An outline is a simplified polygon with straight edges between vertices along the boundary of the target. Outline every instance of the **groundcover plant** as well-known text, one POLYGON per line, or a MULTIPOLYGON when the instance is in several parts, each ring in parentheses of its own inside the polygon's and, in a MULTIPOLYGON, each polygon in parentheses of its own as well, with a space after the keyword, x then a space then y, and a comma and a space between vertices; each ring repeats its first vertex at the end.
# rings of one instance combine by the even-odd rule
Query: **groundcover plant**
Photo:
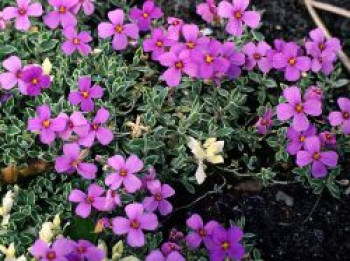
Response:
POLYGON ((281 182, 295 182, 317 193, 327 191, 335 197, 341 197, 343 190, 339 186, 350 150, 350 98, 343 88, 348 82, 340 78, 341 70, 335 62, 342 43, 337 39, 326 39, 321 29, 312 30, 301 42, 287 42, 280 38, 269 44, 259 32, 261 13, 250 8, 248 0, 220 1, 208 0, 196 7, 204 22, 199 25, 174 17, 166 17, 156 2, 148 0, 138 6, 130 6, 129 1, 53 0, 5 0, 0 2, 0 56, 2 63, 0 78, 0 155, 2 204, 0 211, 1 218, 0 249, 4 260, 145 260, 149 261, 174 260, 261 260, 260 253, 254 246, 254 235, 244 230, 244 217, 228 220, 212 212, 197 213, 195 208, 183 206, 181 200, 201 187, 220 193, 237 180, 249 177, 262 182, 264 186, 281 182), (176 227, 168 224, 169 217, 179 215, 176 227))

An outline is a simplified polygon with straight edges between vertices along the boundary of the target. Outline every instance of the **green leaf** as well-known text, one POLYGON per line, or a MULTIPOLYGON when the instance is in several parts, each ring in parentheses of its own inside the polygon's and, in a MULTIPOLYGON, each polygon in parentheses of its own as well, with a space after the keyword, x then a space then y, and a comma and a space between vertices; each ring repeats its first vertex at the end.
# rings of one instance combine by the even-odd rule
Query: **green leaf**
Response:
POLYGON ((11 54, 17 51, 15 47, 11 45, 2 45, 4 46, 0 46, 0 55, 5 56, 3 55, 11 54))
POLYGON ((227 127, 223 128, 218 131, 217 132, 217 136, 218 138, 222 137, 226 137, 230 135, 234 132, 234 129, 230 127, 227 127))
POLYGON ((10 125, 12 126, 9 126, 7 130, 7 134, 10 136, 13 136, 18 134, 21 133, 21 129, 18 127, 14 125, 10 125))
POLYGON ((84 239, 88 240, 92 242, 95 242, 97 238, 97 234, 95 233, 94 232, 94 223, 91 218, 90 220, 89 218, 85 219, 78 218, 74 218, 70 224, 66 229, 65 233, 64 234, 74 240, 84 239))

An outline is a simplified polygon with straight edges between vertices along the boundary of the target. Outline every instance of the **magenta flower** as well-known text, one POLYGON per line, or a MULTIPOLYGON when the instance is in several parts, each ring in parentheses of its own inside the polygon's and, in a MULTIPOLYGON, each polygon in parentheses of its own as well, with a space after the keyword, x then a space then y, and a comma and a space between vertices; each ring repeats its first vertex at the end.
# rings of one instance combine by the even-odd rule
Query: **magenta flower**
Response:
POLYGON ((51 114, 50 107, 46 105, 36 107, 37 117, 29 119, 28 122, 28 130, 33 132, 36 131, 40 132, 39 136, 42 143, 50 145, 55 139, 57 131, 58 132, 60 132, 64 130, 66 126, 66 123, 64 119, 58 117, 54 119, 55 118, 51 118, 51 114))
POLYGON ((128 37, 129 37, 135 40, 139 38, 139 30, 136 24, 124 24, 124 13, 122 9, 118 9, 108 13, 108 17, 111 23, 103 22, 98 25, 98 34, 100 38, 104 39, 113 36, 112 45, 115 50, 123 50, 127 48, 128 42, 128 37))
POLYGON ((161 215, 164 216, 168 215, 172 212, 173 208, 170 202, 166 200, 167 198, 172 197, 175 193, 174 189, 168 185, 167 184, 163 184, 163 186, 158 180, 157 182, 153 182, 152 184, 149 188, 149 190, 152 195, 153 196, 147 197, 146 196, 142 204, 147 212, 153 212, 158 209, 161 215))
POLYGON ((149 189, 150 185, 151 187, 153 182, 158 182, 158 180, 156 180, 156 172, 153 166, 148 169, 148 173, 142 177, 142 189, 149 189))
POLYGON ((158 60, 161 55, 165 53, 165 47, 171 47, 174 42, 175 41, 169 39, 162 28, 156 28, 152 30, 151 38, 149 39, 144 40, 143 44, 143 48, 145 52, 152 52, 152 59, 156 61, 158 60))
POLYGON ((306 91, 304 97, 305 100, 312 99, 316 99, 322 101, 323 95, 323 91, 320 87, 314 86, 310 86, 306 91))
POLYGON ((76 242, 72 241, 72 251, 70 255, 68 256, 68 260, 76 260, 76 261, 80 260, 99 261, 104 260, 105 256, 105 254, 103 250, 98 248, 90 242, 86 240, 80 240, 76 242))
POLYGON ((287 131, 287 137, 290 142, 289 142, 287 146, 287 150, 290 155, 296 155, 299 151, 303 149, 306 138, 316 135, 317 131, 316 127, 314 125, 310 125, 308 129, 305 131, 297 132, 293 127, 289 127, 287 131))
POLYGON ((114 190, 109 189, 106 194, 105 203, 104 209, 107 211, 111 211, 115 209, 117 206, 121 206, 122 204, 119 194, 114 190))
POLYGON ((31 4, 31 0, 17 0, 17 7, 7 7, 3 10, 3 14, 4 20, 10 20, 14 18, 16 19, 15 26, 16 30, 22 30, 27 31, 30 27, 31 23, 30 22, 29 17, 39 17, 43 14, 42 5, 39 3, 35 3, 31 4))
POLYGON ((35 242, 31 247, 29 251, 31 255, 33 255, 37 260, 44 261, 66 261, 66 255, 68 255, 72 250, 72 243, 68 240, 63 238, 61 239, 57 239, 51 246, 47 243, 44 241, 39 239, 35 241, 35 242))
POLYGON ((72 136, 73 132, 79 136, 86 136, 88 132, 89 128, 88 122, 87 121, 81 112, 75 112, 70 116, 69 116, 65 113, 60 113, 57 117, 62 118, 66 121, 66 127, 63 131, 58 133, 58 135, 61 139, 66 141, 70 140, 71 136, 72 136))
POLYGON ((195 249, 199 247, 202 242, 202 240, 207 249, 210 249, 210 247, 212 239, 212 235, 213 231, 216 227, 220 226, 218 222, 214 221, 210 221, 205 226, 202 219, 199 215, 195 214, 194 213, 186 222, 187 226, 192 230, 186 237, 186 241, 187 245, 193 249, 195 249))
POLYGON ((22 63, 19 57, 15 56, 11 56, 3 61, 3 67, 9 71, 4 73, 0 74, 0 81, 1 87, 7 90, 14 88, 17 85, 17 83, 22 94, 26 94, 26 85, 23 80, 22 78, 23 74, 22 63))
POLYGON ((317 178, 321 178, 327 175, 327 167, 332 168, 336 167, 338 160, 338 155, 336 152, 332 151, 323 152, 322 150, 320 138, 316 136, 314 136, 306 139, 305 141, 304 150, 297 153, 296 163, 299 167, 303 167, 312 164, 311 171, 313 177, 317 178))
POLYGON ((81 176, 86 179, 92 179, 96 178, 97 168, 93 163, 87 163, 83 162, 83 158, 79 146, 76 144, 65 144, 63 147, 63 151, 64 155, 57 157, 55 163, 55 168, 58 173, 66 173, 71 174, 77 172, 81 176))
POLYGON ((198 73, 201 78, 205 79, 209 79, 213 77, 219 73, 224 74, 228 69, 230 65, 229 61, 222 57, 222 44, 218 41, 212 38, 206 48, 201 51, 196 51, 193 57, 198 64, 198 73))
POLYGON ((260 117, 255 125, 257 129, 260 134, 266 134, 268 129, 273 126, 273 118, 272 120, 273 114, 273 110, 269 109, 268 109, 262 117, 260 117))
POLYGON ((79 14, 77 13, 81 10, 79 9, 83 9, 84 13, 84 14, 88 16, 93 14, 95 10, 95 9, 94 5, 93 0, 79 0, 71 9, 74 14, 79 14))
POLYGON ((227 75, 230 79, 234 79, 240 76, 242 69, 241 71, 241 66, 245 64, 245 56, 244 54, 237 51, 236 52, 236 47, 234 43, 232 42, 225 42, 222 46, 222 57, 229 61, 230 65, 226 73, 227 75))
POLYGON ((158 226, 158 220, 156 215, 152 213, 144 213, 144 209, 142 204, 134 203, 135 204, 130 204, 125 207, 125 211, 128 218, 117 217, 112 220, 113 231, 116 235, 120 235, 127 234, 127 242, 129 246, 134 247, 141 247, 145 245, 145 237, 142 230, 152 231, 156 230, 158 226))
POLYGON ((337 142, 336 137, 336 135, 328 131, 324 131, 319 134, 319 137, 321 141, 322 146, 331 147, 329 148, 334 148, 337 142))
POLYGON ((244 0, 234 0, 232 5, 226 1, 220 2, 218 9, 218 13, 221 17, 229 19, 226 29, 227 32, 235 36, 241 36, 243 31, 243 26, 245 25, 251 28, 257 28, 259 25, 261 17, 259 13, 255 11, 246 11, 250 1, 244 0))
POLYGON ((315 53, 320 53, 324 52, 329 53, 336 53, 341 49, 341 45, 339 39, 335 38, 327 39, 322 29, 318 28, 313 30, 309 33, 310 39, 310 41, 306 42, 305 46, 308 53, 311 54, 317 52, 315 53))
POLYGON ((209 44, 210 40, 209 38, 205 37, 200 37, 200 32, 198 26, 194 24, 187 24, 182 27, 182 34, 186 43, 182 44, 184 49, 187 49, 190 53, 191 56, 195 50, 196 51, 200 50, 204 48, 209 44))
POLYGON ((335 53, 321 52, 319 53, 315 53, 311 54, 312 58, 311 63, 311 70, 316 73, 321 71, 325 74, 328 75, 333 71, 334 67, 334 61, 335 63, 337 57, 335 53))
POLYGON ((70 55, 77 51, 83 55, 87 55, 91 53, 91 48, 87 43, 91 42, 92 41, 92 37, 91 36, 88 32, 84 31, 83 32, 77 33, 76 29, 72 26, 67 26, 69 27, 64 28, 63 32, 64 36, 68 39, 64 42, 62 46, 62 50, 66 55, 70 55))
POLYGON ((71 11, 73 7, 77 4, 79 0, 49 0, 49 4, 54 7, 54 11, 49 12, 44 18, 44 23, 49 27, 52 29, 56 28, 61 24, 63 28, 70 26, 76 26, 77 22, 77 20, 75 16, 71 11))
POLYGON ((201 4, 197 5, 196 9, 196 13, 202 17, 202 19, 208 23, 211 23, 220 19, 218 15, 218 12, 217 7, 215 3, 215 0, 206 0, 206 2, 201 4))
POLYGON ((87 76, 83 76, 85 77, 80 77, 78 81, 78 91, 72 92, 69 95, 69 101, 72 105, 76 106, 80 104, 81 106, 81 110, 87 112, 91 112, 94 108, 94 104, 93 99, 95 99, 102 98, 103 94, 103 89, 98 85, 94 85, 91 87, 92 83, 91 82, 91 78, 87 76))
POLYGON ((183 72, 191 77, 197 77, 197 64, 193 62, 187 50, 180 51, 174 50, 176 48, 172 48, 170 51, 160 56, 159 59, 160 63, 164 66, 169 67, 164 73, 161 77, 166 81, 167 85, 172 87, 180 85, 180 83, 183 72))
POLYGON ((106 109, 102 108, 98 110, 94 120, 93 121, 90 125, 90 129, 85 137, 81 137, 79 140, 79 144, 86 147, 91 147, 96 139, 103 145, 105 146, 109 144, 113 139, 113 134, 111 130, 105 127, 101 126, 101 125, 106 123, 107 122, 109 117, 109 113, 106 109))
POLYGON ((2 11, 0 11, 0 30, 4 30, 6 27, 6 21, 7 21, 4 17, 4 15, 2 11))
POLYGON ((41 94, 43 88, 44 89, 50 88, 51 84, 51 80, 49 75, 44 74, 43 70, 41 67, 37 66, 29 66, 24 69, 22 73, 22 79, 26 86, 26 91, 27 95, 32 96, 37 96, 41 94))
POLYGON ((142 10, 135 7, 131 9, 130 14, 130 18, 137 21, 137 24, 141 32, 142 31, 147 31, 150 29, 152 20, 162 18, 163 14, 162 10, 158 7, 157 7, 153 1, 154 0, 146 0, 143 5, 142 10))
POLYGON ((173 17, 169 17, 167 21, 169 26, 167 30, 167 35, 169 39, 176 41, 178 41, 180 37, 180 34, 182 30, 183 24, 184 26, 184 21, 178 18, 173 17))
POLYGON ((186 259, 177 251, 173 251, 168 255, 164 255, 161 251, 157 250, 153 250, 146 258, 145 261, 186 261, 186 259))
POLYGON ((142 185, 141 181, 135 174, 143 169, 143 162, 135 155, 131 155, 125 160, 121 155, 117 155, 112 157, 113 158, 108 159, 108 165, 112 167, 116 171, 106 177, 105 182, 106 185, 110 186, 111 189, 115 190, 121 187, 122 183, 128 193, 133 193, 140 189, 142 185))
POLYGON ((299 79, 302 71, 303 72, 310 70, 311 64, 310 58, 306 56, 300 56, 299 51, 299 47, 295 43, 291 42, 285 44, 282 50, 282 52, 278 53, 273 56, 273 67, 281 70, 285 70, 285 78, 289 81, 295 81, 299 79))
POLYGON ((335 111, 337 112, 331 112, 329 115, 329 120, 331 125, 334 126, 341 126, 344 133, 345 134, 350 134, 350 99, 346 98, 339 98, 337 101, 339 106, 341 110, 341 112, 335 111))
POLYGON ((245 253, 244 247, 239 243, 243 237, 243 231, 239 227, 233 226, 226 230, 222 226, 218 226, 213 229, 212 236, 212 241, 210 251, 210 257, 212 261, 223 261, 226 257, 230 258, 234 260, 239 260, 243 258, 245 253))
POLYGON ((268 51, 272 48, 265 42, 259 42, 256 46, 254 43, 250 42, 244 46, 242 50, 247 56, 246 63, 245 67, 246 66, 247 70, 252 70, 257 64, 262 73, 268 73, 270 70, 272 66, 270 60, 266 57, 268 51))
POLYGON ((76 189, 72 190, 69 196, 68 200, 71 202, 79 203, 78 204, 75 210, 75 213, 79 216, 83 218, 87 218, 90 214, 93 206, 96 210, 103 211, 104 209, 104 197, 100 196, 106 191, 103 188, 96 184, 90 184, 87 191, 87 194, 81 191, 76 189))
POLYGON ((317 116, 322 115, 322 104, 320 100, 314 99, 309 99, 302 102, 301 96, 300 89, 295 86, 284 89, 283 94, 284 97, 287 101, 287 103, 282 103, 277 106, 277 116, 280 121, 285 121, 293 117, 293 121, 292 125, 296 131, 306 131, 309 127, 309 121, 306 115, 317 116))

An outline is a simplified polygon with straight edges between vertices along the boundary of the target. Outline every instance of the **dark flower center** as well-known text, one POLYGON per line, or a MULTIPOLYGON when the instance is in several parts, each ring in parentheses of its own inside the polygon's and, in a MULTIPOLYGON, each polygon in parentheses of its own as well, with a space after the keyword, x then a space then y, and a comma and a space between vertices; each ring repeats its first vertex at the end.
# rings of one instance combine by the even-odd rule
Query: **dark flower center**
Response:
POLYGON ((253 57, 255 60, 260 60, 261 58, 261 54, 257 53, 255 53, 254 52, 253 57))
POLYGON ((290 65, 294 66, 296 63, 296 59, 294 58, 290 58, 288 62, 290 65))
POLYGON ((261 123, 263 126, 267 126, 269 123, 270 122, 266 119, 262 119, 261 123))
POLYGON ((23 72, 19 71, 16 73, 16 77, 19 79, 23 78, 22 77, 22 73, 23 72))
POLYGON ((99 129, 99 125, 97 123, 93 123, 95 124, 92 124, 92 129, 96 131, 99 129))
POLYGON ((74 160, 71 164, 73 167, 77 168, 79 163, 78 160, 74 160))
POLYGON ((241 11, 238 11, 234 12, 234 16, 237 20, 238 19, 242 18, 243 15, 241 11))
POLYGON ((329 133, 328 132, 325 136, 326 140, 331 140, 332 139, 332 135, 329 133))
POLYGON ((74 38, 73 41, 74 44, 76 45, 80 44, 80 40, 78 38, 74 38))
POLYGON ((33 85, 37 85, 39 81, 38 78, 33 78, 31 81, 31 82, 33 85))
POLYGON ((156 43, 156 44, 158 47, 162 47, 163 46, 163 42, 160 40, 159 39, 156 43))
POLYGON ((178 61, 177 63, 176 61, 175 67, 178 69, 182 69, 184 67, 182 61, 178 61))
POLYGON ((222 249, 226 251, 228 250, 230 246, 229 242, 225 242, 221 244, 222 249))
POLYGON ((123 169, 119 171, 119 175, 123 177, 126 177, 128 173, 127 170, 123 169))
POLYGON ((65 6, 60 6, 58 10, 60 12, 58 13, 65 14, 67 10, 65 6))
POLYGON ((123 26, 122 25, 118 25, 115 27, 115 31, 118 33, 121 33, 123 30, 123 26))
POLYGON ((18 11, 19 15, 25 15, 26 13, 26 9, 22 8, 18 8, 18 11))
POLYGON ((205 56, 205 62, 209 64, 213 63, 214 59, 214 57, 208 54, 205 56))
POLYGON ((90 204, 94 203, 94 198, 90 196, 89 196, 86 198, 86 202, 90 204))
POLYGON ((320 43, 319 46, 319 48, 321 51, 325 50, 326 47, 324 43, 320 43))
POLYGON ((187 42, 186 44, 189 49, 194 49, 195 47, 195 43, 191 42, 187 42))
POLYGON ((174 26, 176 26, 180 24, 181 23, 177 20, 176 19, 173 23, 174 26))
POLYGON ((149 14, 145 12, 142 14, 143 18, 148 18, 149 16, 149 14))
POLYGON ((298 104, 295 108, 296 112, 301 113, 303 110, 303 108, 302 104, 298 104))
POLYGON ((48 251, 46 255, 46 258, 49 260, 54 260, 56 257, 56 253, 53 251, 48 251))
POLYGON ((305 140, 305 136, 303 135, 302 134, 299 138, 300 143, 301 142, 304 142, 305 140))
POLYGON ((82 94, 83 98, 86 99, 89 97, 89 92, 85 91, 83 91, 82 94))
POLYGON ((48 128, 49 127, 51 123, 50 124, 50 120, 45 120, 42 124, 42 125, 44 128, 48 128))
POLYGON ((321 154, 317 152, 313 154, 313 159, 315 160, 319 160, 321 158, 321 154))
POLYGON ((130 224, 131 228, 135 229, 139 229, 140 227, 140 223, 136 220, 132 221, 130 224))
POLYGON ((74 123, 71 121, 69 121, 67 125, 69 129, 70 128, 74 128, 74 123))
POLYGON ((199 229, 198 233, 201 237, 205 237, 207 234, 205 230, 203 229, 199 229))
POLYGON ((350 113, 348 112, 343 112, 342 114, 343 118, 347 120, 350 119, 350 113))
POLYGON ((155 196, 156 201, 159 201, 157 202, 162 201, 163 198, 161 194, 159 193, 158 192, 155 196))
POLYGON ((80 254, 84 254, 85 253, 87 249, 83 246, 79 246, 77 249, 77 252, 80 254))

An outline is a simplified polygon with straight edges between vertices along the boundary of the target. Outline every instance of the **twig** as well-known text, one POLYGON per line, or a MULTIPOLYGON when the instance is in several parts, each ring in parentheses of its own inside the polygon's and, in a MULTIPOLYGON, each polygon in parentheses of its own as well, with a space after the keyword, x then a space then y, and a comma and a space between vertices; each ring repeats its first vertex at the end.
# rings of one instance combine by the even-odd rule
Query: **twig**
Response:
POLYGON ((323 193, 321 192, 316 201, 308 216, 306 217, 302 223, 303 226, 310 218, 316 209, 321 199, 323 193))
MULTIPOLYGON (((309 13, 317 26, 323 30, 327 38, 331 38, 332 37, 331 35, 315 10, 313 6, 313 1, 311 0, 304 0, 304 2, 306 6, 309 13)), ((350 60, 348 56, 341 50, 340 50, 338 54, 339 59, 340 59, 348 71, 350 72, 350 60)))
POLYGON ((322 10, 327 11, 343 16, 347 18, 350 18, 350 11, 344 9, 333 5, 316 1, 312 1, 312 5, 317 8, 322 10))

